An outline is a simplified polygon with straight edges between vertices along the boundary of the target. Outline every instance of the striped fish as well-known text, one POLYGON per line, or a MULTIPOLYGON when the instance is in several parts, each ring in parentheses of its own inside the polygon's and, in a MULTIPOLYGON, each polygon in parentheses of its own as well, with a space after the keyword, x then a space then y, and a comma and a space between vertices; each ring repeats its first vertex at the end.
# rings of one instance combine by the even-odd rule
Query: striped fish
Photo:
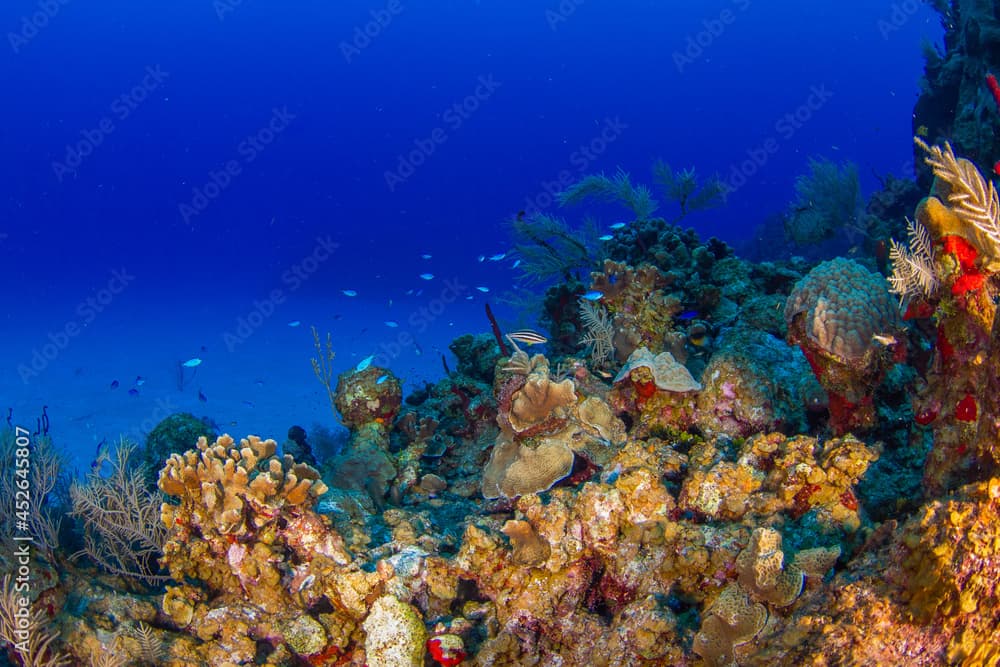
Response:
POLYGON ((530 345, 539 344, 543 344, 547 342, 547 338, 537 332, 528 329, 508 333, 507 336, 509 339, 530 345))

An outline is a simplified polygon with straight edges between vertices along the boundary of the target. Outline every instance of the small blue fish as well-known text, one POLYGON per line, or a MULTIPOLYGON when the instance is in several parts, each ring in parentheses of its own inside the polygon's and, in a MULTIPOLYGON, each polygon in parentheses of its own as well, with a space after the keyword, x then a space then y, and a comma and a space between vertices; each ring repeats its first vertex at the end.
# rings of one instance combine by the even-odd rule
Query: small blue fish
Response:
POLYGON ((488 287, 482 286, 478 286, 475 288, 481 292, 486 293, 490 291, 488 287))
POLYGON ((376 381, 375 385, 380 385, 385 382, 388 378, 388 374, 384 374, 379 377, 376 381))
POLYGON ((603 241, 609 241, 613 239, 613 235, 609 234, 605 234, 598 237, 598 240, 603 241))
POLYGON ((113 390, 118 388, 120 384, 118 380, 113 380, 111 384, 110 385, 110 389, 113 390))
POLYGON ((695 318, 699 316, 699 312, 696 310, 685 310, 676 316, 676 319, 681 320, 690 320, 695 318))
POLYGON ((485 261, 486 257, 485 255, 480 255, 477 257, 477 261, 481 263, 485 261))
POLYGON ((295 320, 295 321, 288 322, 288 326, 294 328, 300 326, 301 322, 299 320, 295 320))
POLYGON ((473 295, 468 295, 464 298, 467 300, 473 300, 473 295))
POLYGON ((128 394, 131 396, 138 396, 139 392, 137 388, 134 387, 129 389, 128 394))
POLYGON ((419 275, 419 277, 424 280, 430 280, 434 279, 434 274, 430 273, 423 273, 419 275))
POLYGON ((600 300, 604 296, 603 292, 596 290, 592 290, 582 295, 582 299, 590 301, 595 301, 600 300))
POLYGON ((432 258, 432 255, 428 253, 424 253, 426 254, 422 254, 421 257, 423 259, 428 260, 432 258))
POLYGON ((388 321, 384 321, 384 323, 387 327, 394 328, 398 327, 399 325, 396 321, 390 320, 386 320, 388 321))
POLYGON ((498 253, 486 258, 490 261, 499 261, 505 258, 506 257, 506 253, 498 253))
POLYGON ((139 375, 137 375, 134 383, 136 387, 141 386, 145 383, 145 378, 139 375))
POLYGON ((521 263, 521 259, 517 259, 517 261, 516 259, 512 265, 512 268, 517 268, 521 263))
POLYGON ((613 230, 617 230, 626 227, 626 223, 622 222, 611 224, 610 227, 613 230))
POLYGON ((185 367, 189 368, 193 368, 198 366, 202 363, 202 359, 196 357, 186 361, 181 364, 185 367))
POLYGON ((375 355, 374 354, 368 356, 363 359, 356 365, 355 370, 357 372, 363 371, 369 367, 374 359, 375 355))
POLYGON ((350 289, 345 289, 341 290, 344 295, 348 297, 354 297, 358 294, 356 290, 350 289))
POLYGON ((201 389, 199 389, 198 394, 198 398, 200 402, 207 402, 208 399, 201 389))

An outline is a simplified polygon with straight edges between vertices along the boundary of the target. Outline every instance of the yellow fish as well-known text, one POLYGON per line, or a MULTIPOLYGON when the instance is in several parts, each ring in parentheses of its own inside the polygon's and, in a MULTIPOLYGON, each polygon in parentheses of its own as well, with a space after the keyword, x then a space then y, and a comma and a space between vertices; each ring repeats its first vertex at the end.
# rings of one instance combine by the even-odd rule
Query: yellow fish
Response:
POLYGON ((916 130, 916 134, 921 137, 926 137, 929 135, 929 131, 927 125, 920 125, 916 130))

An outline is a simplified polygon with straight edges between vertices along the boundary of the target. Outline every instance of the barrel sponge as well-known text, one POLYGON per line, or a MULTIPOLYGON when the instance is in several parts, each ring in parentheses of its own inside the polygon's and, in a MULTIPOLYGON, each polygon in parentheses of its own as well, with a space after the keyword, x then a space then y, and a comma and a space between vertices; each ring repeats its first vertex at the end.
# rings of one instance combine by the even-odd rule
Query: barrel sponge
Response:
POLYGON ((895 301, 888 292, 885 279, 852 260, 838 258, 820 264, 796 284, 785 305, 785 319, 791 332, 795 321, 802 317, 801 330, 809 341, 821 351, 843 362, 861 362, 872 347, 874 335, 895 331, 899 325, 899 317, 895 301))

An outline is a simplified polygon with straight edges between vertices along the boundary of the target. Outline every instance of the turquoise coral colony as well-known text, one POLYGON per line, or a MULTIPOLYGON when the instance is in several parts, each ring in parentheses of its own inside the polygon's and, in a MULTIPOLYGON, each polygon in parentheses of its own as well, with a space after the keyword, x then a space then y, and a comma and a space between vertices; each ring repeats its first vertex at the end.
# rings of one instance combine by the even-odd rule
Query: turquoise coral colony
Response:
MULTIPOLYGON (((28 517, 12 495, 0 513, 5 535, 32 534, 30 588, 17 578, 22 556, 8 548, 0 604, 0 635, 9 660, 18 665, 222 665, 402 667, 432 665, 997 665, 1000 657, 1000 494, 1000 200, 990 175, 1000 157, 1000 134, 971 127, 968 114, 1000 124, 1000 91, 987 54, 1000 52, 998 20, 967 0, 935 3, 947 26, 944 51, 927 53, 927 81, 915 111, 917 183, 889 178, 862 208, 853 167, 816 159, 796 186, 800 198, 777 229, 808 255, 852 224, 866 231, 850 259, 749 261, 718 239, 702 240, 676 223, 722 204, 728 184, 657 162, 652 177, 671 209, 662 218, 653 191, 621 171, 568 183, 557 199, 568 214, 597 201, 621 204, 631 219, 599 231, 533 210, 510 223, 522 280, 543 287, 536 330, 506 330, 488 307, 483 333, 461 335, 450 344, 458 366, 404 397, 402 380, 373 356, 337 376, 332 343, 315 331, 314 370, 349 438, 333 455, 319 456, 326 432, 292 427, 285 441, 217 433, 207 419, 172 414, 140 442, 102 451, 91 475, 65 489, 48 429, 19 433, 8 415, 3 447, 13 452, 32 444, 31 485, 40 501, 28 517), (863 209, 853 221, 838 212, 863 209)), ((16 479, 14 455, 4 458, 3 480, 16 479)))

